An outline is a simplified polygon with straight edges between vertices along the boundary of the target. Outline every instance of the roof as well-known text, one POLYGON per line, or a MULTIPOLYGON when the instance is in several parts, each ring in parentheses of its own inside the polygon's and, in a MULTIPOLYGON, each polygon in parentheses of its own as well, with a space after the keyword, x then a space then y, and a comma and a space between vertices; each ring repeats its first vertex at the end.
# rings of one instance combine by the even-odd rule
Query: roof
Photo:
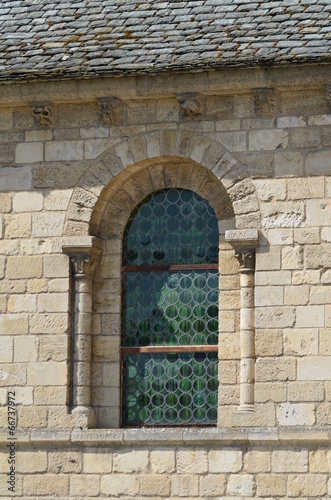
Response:
POLYGON ((38 78, 59 78, 156 73, 164 71, 200 70, 239 66, 264 65, 275 65, 291 63, 329 62, 331 58, 331 0, 217 0, 163 1, 151 0, 144 2, 137 0, 0 0, 0 80, 10 80, 38 78))

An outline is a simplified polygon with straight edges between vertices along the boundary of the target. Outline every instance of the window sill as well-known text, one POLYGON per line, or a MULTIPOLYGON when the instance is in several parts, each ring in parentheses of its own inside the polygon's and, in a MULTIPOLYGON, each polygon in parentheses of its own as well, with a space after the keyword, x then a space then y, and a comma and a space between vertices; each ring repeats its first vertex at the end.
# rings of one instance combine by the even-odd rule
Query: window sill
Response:
MULTIPOLYGON (((143 446, 157 445, 162 446, 227 446, 250 445, 258 446, 279 445, 329 445, 331 441, 331 428, 298 427, 294 428, 270 428, 257 427, 253 428, 229 429, 205 428, 178 429, 172 428, 144 429, 105 429, 67 430, 37 429, 24 431, 19 429, 16 434, 18 446, 38 445, 41 447, 50 445, 69 446, 121 446, 125 447, 138 445, 143 446)), ((4 431, 0 436, 0 443, 8 445, 8 436, 4 431)))

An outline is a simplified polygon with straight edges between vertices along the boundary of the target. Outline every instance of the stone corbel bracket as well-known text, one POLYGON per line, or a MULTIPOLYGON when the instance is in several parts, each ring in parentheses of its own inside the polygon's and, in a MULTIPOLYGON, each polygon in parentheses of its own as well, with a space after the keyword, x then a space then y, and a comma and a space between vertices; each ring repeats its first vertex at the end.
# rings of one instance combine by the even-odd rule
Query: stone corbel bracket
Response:
POLYGON ((102 125, 107 127, 112 126, 122 125, 125 121, 125 116, 126 112, 125 107, 123 101, 115 97, 97 98, 102 125))
POLYGON ((229 230, 225 232, 225 240, 234 247, 235 255, 239 262, 240 268, 240 293, 241 299, 240 322, 240 343, 241 351, 240 374, 240 405, 238 409, 239 412, 254 412, 254 392, 255 370, 255 325, 254 318, 255 314, 254 303, 254 284, 255 262, 255 250, 259 243, 259 233, 257 229, 249 229, 247 230, 229 230))
POLYGON ((280 100, 278 92, 272 88, 257 88, 253 90, 254 98, 254 102, 255 112, 258 117, 262 117, 273 116, 279 112, 280 108, 280 100))
POLYGON ((46 128, 50 128, 55 126, 55 107, 51 103, 41 102, 35 102, 31 104, 31 109, 36 122, 40 126, 46 128))
POLYGON ((72 270, 73 294, 71 312, 72 327, 71 370, 72 390, 71 399, 72 413, 84 417, 86 421, 86 427, 90 427, 95 425, 95 415, 91 405, 91 344, 92 322, 92 281, 94 272, 98 264, 99 258, 102 252, 102 243, 98 238, 92 237, 71 237, 63 239, 62 251, 69 256, 72 270))
POLYGON ((180 118, 184 121, 201 120, 203 116, 203 96, 199 94, 195 93, 187 93, 185 94, 178 94, 177 97, 180 107, 180 118))
POLYGON ((328 103, 329 110, 331 111, 331 85, 327 85, 326 88, 326 96, 328 103))

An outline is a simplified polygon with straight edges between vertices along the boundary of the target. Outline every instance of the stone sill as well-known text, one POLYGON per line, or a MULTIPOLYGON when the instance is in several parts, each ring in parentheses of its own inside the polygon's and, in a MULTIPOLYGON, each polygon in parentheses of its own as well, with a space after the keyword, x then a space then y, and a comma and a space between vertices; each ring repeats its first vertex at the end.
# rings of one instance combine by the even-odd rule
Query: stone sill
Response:
MULTIPOLYGON (((151 429, 144 428, 140 429, 120 429, 54 430, 39 429, 23 431, 17 431, 16 435, 17 441, 17 446, 21 447, 30 445, 42 447, 51 445, 68 446, 132 446, 136 445, 143 446, 157 445, 162 446, 235 446, 242 445, 265 446, 294 445, 298 446, 309 445, 329 446, 331 442, 331 428, 298 427, 294 428, 269 428, 255 427, 257 428, 225 429, 208 428, 200 429, 195 428, 189 429, 171 429, 167 428, 151 429)), ((8 433, 1 431, 0 436, 0 445, 7 445, 9 440, 8 433)))

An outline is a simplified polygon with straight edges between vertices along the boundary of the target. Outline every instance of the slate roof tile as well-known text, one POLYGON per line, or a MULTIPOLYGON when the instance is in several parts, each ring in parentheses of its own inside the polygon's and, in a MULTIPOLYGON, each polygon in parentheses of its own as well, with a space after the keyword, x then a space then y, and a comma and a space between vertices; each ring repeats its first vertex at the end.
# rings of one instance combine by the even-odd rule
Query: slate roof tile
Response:
POLYGON ((53 78, 61 70, 61 78, 68 77, 120 74, 140 74, 174 69, 193 70, 232 66, 286 64, 292 61, 314 62, 331 60, 331 0, 196 0, 182 1, 152 0, 144 2, 137 0, 19 0, 2 0, 0 8, 0 79, 53 78))

